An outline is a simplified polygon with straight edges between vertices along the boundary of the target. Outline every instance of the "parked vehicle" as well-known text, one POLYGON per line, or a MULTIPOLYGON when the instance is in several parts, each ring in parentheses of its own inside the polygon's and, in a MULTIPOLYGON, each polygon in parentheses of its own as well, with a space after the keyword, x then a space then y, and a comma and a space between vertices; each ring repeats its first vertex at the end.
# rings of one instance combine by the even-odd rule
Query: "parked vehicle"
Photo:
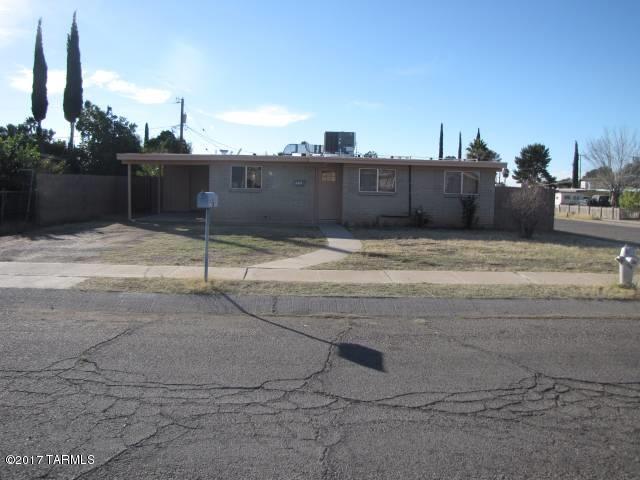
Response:
POLYGON ((593 195, 589 203, 590 206, 597 206, 608 207, 610 206, 609 195, 593 195))

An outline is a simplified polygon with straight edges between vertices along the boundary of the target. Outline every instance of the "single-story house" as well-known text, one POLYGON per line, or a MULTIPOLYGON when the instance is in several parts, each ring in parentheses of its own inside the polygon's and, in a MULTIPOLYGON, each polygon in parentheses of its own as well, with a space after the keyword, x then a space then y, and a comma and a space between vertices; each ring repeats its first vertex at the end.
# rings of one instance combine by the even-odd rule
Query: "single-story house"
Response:
POLYGON ((213 215, 216 222, 317 224, 323 222, 334 222, 356 225, 372 225, 390 218, 410 217, 419 207, 427 214, 432 225, 456 226, 461 224, 461 196, 471 195, 478 199, 478 226, 493 227, 494 220, 495 175, 505 167, 505 163, 462 160, 432 160, 327 156, 286 156, 167 154, 148 153, 144 154, 119 154, 118 159, 129 168, 129 215, 131 219, 131 171, 133 165, 160 165, 162 174, 158 212, 186 212, 196 210, 196 194, 201 191, 217 192, 219 203, 213 215))

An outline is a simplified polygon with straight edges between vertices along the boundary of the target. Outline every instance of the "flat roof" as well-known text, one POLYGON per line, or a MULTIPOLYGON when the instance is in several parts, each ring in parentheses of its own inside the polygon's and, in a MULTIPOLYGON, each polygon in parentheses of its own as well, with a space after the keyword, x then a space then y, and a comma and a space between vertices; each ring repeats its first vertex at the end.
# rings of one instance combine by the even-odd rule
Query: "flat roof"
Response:
POLYGON ((119 153, 116 157, 124 164, 191 165, 206 165, 221 162, 264 163, 319 164, 379 165, 413 166, 486 169, 500 170, 506 167, 508 163, 453 159, 439 160, 429 160, 398 158, 380 158, 333 156, 290 156, 268 155, 228 155, 194 154, 144 153, 119 153))

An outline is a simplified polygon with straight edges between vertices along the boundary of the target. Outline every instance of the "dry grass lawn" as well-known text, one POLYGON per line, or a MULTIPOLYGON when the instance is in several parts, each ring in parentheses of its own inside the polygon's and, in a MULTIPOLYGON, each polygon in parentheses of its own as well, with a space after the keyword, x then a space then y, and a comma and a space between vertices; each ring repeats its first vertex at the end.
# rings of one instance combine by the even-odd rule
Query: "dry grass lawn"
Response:
POLYGON ((350 255, 344 260, 314 267, 320 269, 378 270, 382 269, 397 270, 529 271, 548 271, 612 273, 618 270, 614 259, 620 248, 618 243, 587 238, 559 232, 537 234, 530 240, 520 238, 516 233, 484 230, 401 229, 352 229, 354 236, 363 242, 363 250, 350 255))
POLYGON ((206 284, 203 280, 154 278, 147 279, 129 278, 91 278, 74 287, 81 290, 183 294, 221 294, 272 295, 386 297, 476 298, 502 299, 507 298, 530 298, 543 299, 562 298, 597 299, 640 300, 640 291, 636 288, 627 289, 613 285, 609 287, 580 287, 525 285, 492 285, 488 286, 470 285, 440 285, 422 284, 400 285, 395 284, 381 285, 310 283, 257 282, 243 281, 212 281, 206 284))
MULTIPOLYGON (((308 253, 326 245, 326 240, 318 229, 310 227, 257 226, 215 226, 210 236, 209 251, 209 260, 211 265, 224 267, 245 266, 308 253)), ((146 265, 201 265, 203 260, 204 238, 204 228, 202 224, 191 224, 187 225, 174 225, 169 229, 164 228, 160 231, 156 231, 125 249, 113 249, 103 252, 100 258, 107 263, 141 264, 146 265)))
MULTIPOLYGON (((38 229, 23 234, 0 237, 0 261, 47 262, 71 262, 154 265, 201 265, 203 260, 204 228, 203 223, 154 223, 148 222, 122 223, 118 221, 103 221, 63 225, 38 229)), ((217 266, 248 266, 258 263, 304 254, 326 245, 326 240, 318 228, 308 227, 261 226, 214 226, 210 243, 210 264, 217 266)))

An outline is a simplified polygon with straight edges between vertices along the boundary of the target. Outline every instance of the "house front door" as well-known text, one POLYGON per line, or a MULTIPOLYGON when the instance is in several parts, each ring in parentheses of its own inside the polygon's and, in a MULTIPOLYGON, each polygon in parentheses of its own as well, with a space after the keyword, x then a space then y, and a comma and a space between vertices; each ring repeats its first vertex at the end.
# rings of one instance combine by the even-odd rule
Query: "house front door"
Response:
POLYGON ((317 171, 318 175, 318 220, 321 222, 338 222, 340 218, 341 193, 340 172, 338 166, 330 166, 328 167, 319 167, 317 171))

